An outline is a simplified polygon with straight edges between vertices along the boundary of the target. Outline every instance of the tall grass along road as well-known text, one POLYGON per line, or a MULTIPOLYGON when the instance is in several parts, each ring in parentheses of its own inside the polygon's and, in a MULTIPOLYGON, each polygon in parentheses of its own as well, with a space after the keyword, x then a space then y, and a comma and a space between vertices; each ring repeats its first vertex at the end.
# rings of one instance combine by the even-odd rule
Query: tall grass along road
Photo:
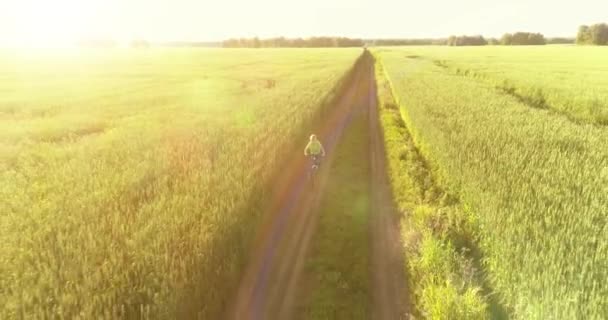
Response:
POLYGON ((368 98, 370 142, 372 210, 371 223, 372 264, 373 292, 373 301, 374 309, 372 314, 374 319, 407 319, 411 311, 408 289, 404 272, 403 242, 400 236, 401 230, 398 212, 393 196, 393 191, 390 185, 387 168, 388 156, 385 144, 380 112, 379 111, 377 86, 376 81, 375 62, 370 54, 369 69, 368 98))
POLYGON ((279 168, 305 140, 308 129, 340 90, 341 80, 360 54, 360 50, 249 50, 153 49, 140 51, 118 50, 83 51, 71 56, 43 56, 0 53, 0 182, 0 318, 149 318, 218 319, 237 283, 249 249, 248 244, 271 197, 270 182, 279 168))
MULTIPOLYGON (((545 96, 548 108, 539 108, 525 97, 526 86, 533 83, 545 92, 558 95, 554 86, 560 83, 587 84, 594 87, 598 82, 582 82, 577 79, 598 77, 598 69, 563 74, 553 82, 543 82, 543 74, 530 74, 527 60, 541 60, 535 68, 553 66, 566 70, 569 64, 584 63, 572 51, 597 52, 586 48, 564 48, 562 53, 550 49, 532 48, 520 50, 495 48, 452 50, 423 48, 377 51, 403 119, 418 153, 426 159, 415 173, 430 169, 431 177, 423 186, 440 185, 447 196, 440 198, 446 209, 418 208, 413 217, 428 217, 422 221, 438 234, 447 231, 448 244, 438 245, 422 238, 421 246, 428 255, 415 269, 425 268, 430 261, 449 261, 446 246, 468 248, 463 257, 479 256, 482 260, 486 283, 469 282, 482 293, 491 294, 488 298, 496 299, 514 319, 604 319, 608 313, 608 267, 608 227, 606 219, 608 204, 608 134, 599 117, 587 117, 594 100, 574 86, 559 93, 560 99, 545 96), (480 69, 480 64, 461 55, 465 50, 477 54, 514 54, 503 59, 510 62, 510 67, 484 65, 484 74, 493 79, 504 77, 515 87, 515 95, 496 86, 485 77, 468 76, 453 71, 450 66, 471 70, 480 69), (568 108, 574 102, 580 109, 568 108), (522 78, 524 70, 531 77, 522 78), (436 62, 437 57, 448 62, 436 62)), ((446 270, 460 270, 463 275, 475 274, 475 264, 437 264, 446 270)), ((424 302, 449 293, 448 288, 422 291, 417 299, 424 302)), ((410 159, 411 146, 403 147, 402 160, 410 159)), ((436 190, 426 188, 423 199, 435 197, 436 190)), ((601 96, 604 89, 600 88, 595 92, 601 103, 607 102, 601 96)), ((476 293, 472 291, 468 301, 475 307, 476 293)), ((602 56, 590 56, 601 61, 602 56)))

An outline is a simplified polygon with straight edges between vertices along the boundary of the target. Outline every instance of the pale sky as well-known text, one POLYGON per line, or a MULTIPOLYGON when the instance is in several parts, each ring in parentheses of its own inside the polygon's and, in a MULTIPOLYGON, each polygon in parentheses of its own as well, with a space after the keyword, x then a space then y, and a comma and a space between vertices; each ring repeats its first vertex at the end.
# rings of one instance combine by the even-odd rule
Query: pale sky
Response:
POLYGON ((608 22, 608 0, 578 0, 574 1, 552 0, 418 0, 257 0, 65 0, 0 0, 0 44, 48 45, 60 43, 69 43, 84 36, 102 36, 124 41, 135 38, 142 38, 152 41, 214 41, 234 37, 302 37, 326 35, 366 38, 403 38, 444 37, 453 34, 481 34, 485 36, 499 36, 506 32, 523 31, 541 32, 548 36, 574 36, 579 25, 608 22))

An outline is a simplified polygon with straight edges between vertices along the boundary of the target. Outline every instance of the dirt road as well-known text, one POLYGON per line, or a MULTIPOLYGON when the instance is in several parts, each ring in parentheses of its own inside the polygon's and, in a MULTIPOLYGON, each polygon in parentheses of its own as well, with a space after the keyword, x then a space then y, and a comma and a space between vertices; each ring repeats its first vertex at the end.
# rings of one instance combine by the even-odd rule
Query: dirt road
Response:
MULTIPOLYGON (((297 315, 295 305, 301 302, 305 286, 301 281, 305 264, 307 260, 319 218, 319 207, 328 179, 332 179, 331 167, 334 160, 334 151, 348 131, 354 116, 366 115, 369 119, 370 154, 353 161, 370 161, 371 177, 358 177, 369 179, 371 204, 369 213, 370 269, 369 276, 372 283, 369 295, 371 303, 371 319, 403 319, 405 315, 403 265, 397 217, 394 213, 385 171, 383 146, 376 109, 375 85, 370 57, 358 66, 352 82, 324 122, 318 133, 324 143, 328 155, 324 161, 313 189, 307 179, 308 162, 301 158, 295 160, 281 171, 285 173, 279 182, 275 198, 267 221, 259 231, 253 254, 236 296, 227 313, 229 319, 281 319, 306 318, 301 314, 297 315)), ((351 201, 348 199, 338 199, 338 201, 351 201)))
POLYGON ((409 304, 407 298, 407 290, 404 275, 403 247, 400 237, 399 220, 393 200, 387 173, 384 142, 379 122, 376 89, 376 83, 373 70, 370 75, 368 100, 370 131, 370 153, 372 173, 371 177, 372 211, 370 226, 370 239, 372 246, 373 309, 372 310, 372 319, 407 319, 409 304))

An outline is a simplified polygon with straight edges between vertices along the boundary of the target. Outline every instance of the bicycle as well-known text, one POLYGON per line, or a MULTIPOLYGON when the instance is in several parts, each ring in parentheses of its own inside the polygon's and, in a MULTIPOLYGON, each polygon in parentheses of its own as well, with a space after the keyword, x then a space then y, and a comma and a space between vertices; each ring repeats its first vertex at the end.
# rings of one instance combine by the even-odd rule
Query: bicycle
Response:
POLYGON ((320 167, 322 155, 310 155, 311 159, 311 166, 308 173, 308 180, 312 182, 310 183, 314 186, 315 184, 315 179, 316 173, 320 167))

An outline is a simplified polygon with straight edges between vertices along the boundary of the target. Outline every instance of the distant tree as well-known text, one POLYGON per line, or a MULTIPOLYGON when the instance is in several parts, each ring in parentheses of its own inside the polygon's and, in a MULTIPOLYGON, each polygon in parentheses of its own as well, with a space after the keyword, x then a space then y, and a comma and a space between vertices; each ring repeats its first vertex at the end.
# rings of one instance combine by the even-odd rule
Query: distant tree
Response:
POLYGON ((481 46, 486 45, 489 43, 481 36, 451 36, 447 39, 446 44, 449 46, 481 46))
POLYGON ((276 38, 269 40, 273 42, 274 42, 274 47, 286 47, 290 46, 289 44, 289 40, 283 37, 278 37, 280 38, 276 38))
POLYGON ((546 45, 546 40, 542 34, 538 33, 521 32, 517 32, 513 34, 508 33, 503 35, 501 39, 501 44, 506 45, 546 45))
POLYGON ((507 33, 502 36, 500 41, 502 45, 511 45, 512 43, 513 35, 509 33, 507 33))
POLYGON ((299 38, 289 39, 283 37, 264 39, 256 38, 258 37, 249 39, 245 38, 237 39, 230 39, 223 41, 222 46, 228 48, 248 48, 271 47, 349 47, 362 47, 364 44, 363 40, 359 39, 354 39, 342 37, 313 37, 306 39, 299 38))
POLYGON ((589 26, 585 25, 581 25, 578 30, 576 41, 577 44, 591 44, 591 38, 589 30, 589 26))
POLYGON ((238 40, 234 39, 227 39, 229 40, 225 40, 222 44, 223 47, 229 48, 233 48, 238 47, 238 40))
POLYGON ((546 42, 548 43, 546 44, 573 44, 577 41, 576 40, 575 38, 567 38, 559 37, 555 37, 553 38, 548 38, 546 42))
POLYGON ((500 45, 500 40, 496 38, 491 38, 489 39, 488 40, 488 44, 491 45, 500 45))
POLYGON ((608 25, 603 23, 601 24, 596 24, 592 26, 591 26, 590 30, 591 34, 591 42, 596 45, 608 45, 608 25))
POLYGON ((422 45, 444 45, 446 41, 445 39, 435 39, 425 38, 423 39, 377 39, 369 40, 369 44, 376 46, 401 46, 422 45))
POLYGON ((301 38, 295 38, 297 39, 290 40, 286 40, 285 43, 285 47, 295 47, 302 48, 307 46, 307 41, 301 38))
POLYGON ((608 25, 604 23, 600 23, 589 26, 584 25, 580 26, 577 34, 576 43, 579 44, 605 45, 608 45, 608 25))
POLYGON ((342 37, 338 38, 334 38, 336 47, 361 47, 365 44, 363 40, 361 39, 354 39, 342 37))

